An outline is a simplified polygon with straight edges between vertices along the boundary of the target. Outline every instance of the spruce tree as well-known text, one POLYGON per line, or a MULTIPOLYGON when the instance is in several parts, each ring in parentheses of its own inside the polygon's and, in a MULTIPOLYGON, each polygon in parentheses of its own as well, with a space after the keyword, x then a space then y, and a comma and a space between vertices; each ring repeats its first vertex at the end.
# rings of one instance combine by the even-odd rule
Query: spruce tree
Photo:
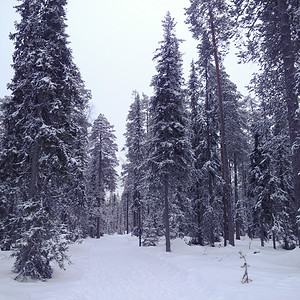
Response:
MULTIPOLYGON (((279 72, 281 76, 281 85, 278 85, 275 78, 272 83, 273 87, 273 91, 283 88, 283 92, 278 100, 285 103, 287 113, 286 116, 289 132, 289 141, 291 152, 291 156, 293 180, 293 195, 296 207, 299 215, 300 199, 300 149, 299 145, 300 135, 299 108, 299 59, 300 55, 299 28, 300 18, 298 1, 281 0, 271 1, 258 1, 254 0, 248 1, 236 0, 235 2, 241 26, 246 30, 246 51, 241 51, 241 57, 246 60, 250 60, 258 62, 264 72, 269 75, 273 72, 279 72)), ((300 230, 298 230, 298 241, 300 238, 300 230)))
POLYGON ((240 239, 244 209, 244 205, 242 197, 240 195, 239 182, 242 182, 241 177, 242 173, 240 167, 245 163, 247 163, 247 158, 249 146, 247 134, 245 134, 247 130, 247 113, 243 104, 242 95, 237 90, 237 86, 229 80, 229 77, 224 68, 221 68, 221 80, 223 93, 224 107, 225 124, 227 143, 229 165, 230 171, 233 176, 231 176, 231 184, 233 187, 233 213, 235 216, 236 238, 240 239))
MULTIPOLYGON (((9 231, 10 233, 10 226, 9 228, 10 223, 9 221, 15 208, 13 204, 9 201, 3 197, 1 197, 0 200, 0 246, 1 250, 10 250, 11 245, 10 238, 8 234, 9 231)), ((3 142, 4 140, 4 131, 5 133, 4 124, 4 105, 10 100, 9 96, 4 98, 0 99, 0 150, 1 152, 4 146, 3 142)), ((4 195, 5 188, 3 185, 0 185, 0 195, 4 195)))
POLYGON ((10 36, 16 45, 13 60, 14 76, 9 87, 13 93, 11 99, 4 104, 4 138, 0 161, 2 173, 0 178, 1 202, 6 202, 13 215, 6 218, 8 242, 15 244, 15 254, 16 259, 13 270, 18 273, 16 280, 24 281, 28 278, 44 280, 51 277, 52 269, 50 262, 54 260, 62 267, 66 258, 67 240, 74 237, 76 228, 75 215, 84 203, 84 187, 81 182, 83 177, 86 122, 84 111, 88 97, 78 70, 73 62, 65 31, 65 10, 66 0, 37 1, 23 0, 16 8, 21 17, 21 21, 15 25, 17 32, 10 36))
POLYGON ((198 147, 200 150, 197 159, 200 168, 201 188, 201 196, 203 208, 203 222, 202 227, 204 242, 206 244, 214 245, 214 243, 222 233, 222 224, 224 221, 224 208, 222 208, 220 204, 222 201, 222 181, 221 165, 219 149, 219 133, 218 102, 216 89, 215 74, 215 69, 205 56, 203 58, 199 57, 199 62, 201 73, 201 80, 203 86, 202 90, 203 98, 201 102, 200 118, 201 122, 200 143, 198 147))
POLYGON ((191 244, 203 244, 202 223, 203 215, 202 208, 202 202, 200 198, 200 192, 202 183, 200 179, 200 166, 197 159, 202 150, 200 145, 201 137, 201 119, 202 115, 200 115, 200 84, 197 71, 194 62, 192 60, 189 80, 187 90, 187 94, 190 106, 190 110, 191 144, 195 159, 195 172, 196 176, 195 183, 191 188, 190 196, 193 210, 191 212, 190 228, 189 233, 191 237, 191 244))
POLYGON ((115 169, 118 164, 116 154, 118 150, 117 145, 115 142, 116 138, 113 127, 103 114, 99 114, 93 125, 89 138, 89 161, 87 175, 88 199, 89 197, 88 206, 88 210, 91 218, 90 225, 90 234, 93 238, 95 236, 98 238, 105 233, 105 214, 106 208, 105 204, 106 200, 106 192, 113 193, 117 186, 117 173, 115 169))
POLYGON ((140 244, 141 244, 142 222, 142 180, 144 172, 145 146, 145 140, 146 136, 145 129, 146 116, 144 110, 142 99, 138 93, 133 91, 134 101, 131 105, 127 118, 126 131, 125 135, 126 139, 126 150, 127 164, 123 167, 126 175, 126 191, 128 194, 129 199, 132 199, 133 220, 133 234, 139 237, 140 244))
MULTIPOLYGON (((284 91, 283 86, 283 76, 279 69, 271 69, 256 76, 254 81, 256 94, 261 100, 260 108, 262 117, 260 122, 263 135, 261 147, 265 152, 269 153, 270 159, 269 169, 270 179, 273 187, 273 191, 270 196, 272 203, 272 227, 269 233, 273 238, 273 247, 276 248, 276 241, 283 242, 286 249, 294 247, 296 238, 295 237, 296 233, 295 220, 296 215, 294 198, 293 197, 292 181, 291 150, 289 146, 289 139, 287 119, 287 109, 285 103, 277 100, 283 98, 284 91)), ((256 118, 255 123, 259 122, 256 118)))
POLYGON ((166 251, 170 253, 171 249, 170 240, 172 236, 183 234, 185 229, 184 218, 186 213, 185 209, 189 206, 186 195, 186 191, 187 187, 190 183, 190 169, 193 163, 193 159, 189 137, 187 114, 184 99, 183 87, 182 64, 181 54, 179 50, 179 41, 175 34, 175 22, 168 11, 163 22, 164 38, 156 52, 154 58, 157 62, 156 69, 157 73, 152 80, 152 85, 154 89, 154 95, 150 101, 150 142, 148 162, 152 175, 160 182, 156 188, 158 192, 156 200, 164 204, 164 226, 166 242, 166 251))
POLYGON ((283 247, 286 249, 292 249, 296 244, 297 229, 295 220, 296 218, 296 207, 293 196, 293 181, 291 159, 292 154, 289 145, 289 136, 287 122, 287 118, 283 118, 282 116, 287 114, 285 105, 282 102, 281 105, 276 105, 274 115, 274 127, 272 140, 270 141, 272 162, 272 167, 274 174, 274 181, 276 185, 274 194, 275 210, 273 217, 273 225, 272 229, 273 243, 273 247, 276 248, 276 240, 283 242, 283 247))
POLYGON ((119 197, 115 193, 111 193, 108 198, 108 201, 106 201, 105 206, 106 210, 105 217, 105 233, 109 234, 113 234, 117 233, 120 234, 122 229, 122 224, 120 223, 122 210, 121 209, 121 202, 119 201, 119 197))
POLYGON ((252 226, 253 234, 259 237, 261 241, 261 246, 264 246, 264 242, 268 240, 268 235, 271 229, 272 223, 273 206, 272 195, 274 188, 273 183, 271 179, 270 158, 269 154, 266 150, 262 148, 262 140, 263 138, 259 132, 256 132, 254 137, 255 141, 254 149, 250 157, 251 161, 250 167, 249 186, 249 191, 250 195, 253 200, 253 222, 252 226))
POLYGON ((215 90, 214 69, 208 61, 207 51, 206 47, 199 47, 199 58, 197 71, 199 71, 199 78, 194 66, 192 66, 190 79, 188 87, 188 94, 190 99, 191 111, 190 117, 191 119, 191 128, 192 146, 195 158, 195 164, 196 180, 192 187, 191 199, 195 218, 191 226, 191 243, 215 245, 213 244, 219 237, 221 233, 220 227, 223 219, 222 214, 222 209, 219 204, 221 199, 221 183, 220 179, 221 175, 220 162, 217 146, 219 142, 218 135, 218 129, 219 125, 218 121, 217 100, 215 90))

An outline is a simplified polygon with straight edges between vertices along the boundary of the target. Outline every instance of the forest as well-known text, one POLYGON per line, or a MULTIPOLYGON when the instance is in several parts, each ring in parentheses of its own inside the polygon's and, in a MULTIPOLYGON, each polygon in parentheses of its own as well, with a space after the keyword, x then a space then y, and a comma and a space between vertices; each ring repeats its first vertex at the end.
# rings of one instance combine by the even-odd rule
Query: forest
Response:
POLYGON ((119 177, 116 169, 118 165, 116 137, 114 127, 102 113, 92 122, 88 115, 92 92, 86 88, 79 69, 74 63, 66 32, 66 14, 67 0, 21 0, 16 9, 22 19, 15 24, 16 32, 9 36, 14 43, 13 64, 14 75, 9 85, 11 95, 1 99, 0 124, 0 250, 12 250, 15 259, 13 270, 17 281, 50 279, 53 273, 52 262, 56 262, 62 269, 68 261, 68 245, 88 238, 100 238, 106 234, 131 234, 139 239, 138 246, 157 246, 161 238, 165 239, 165 252, 171 252, 171 241, 182 237, 190 245, 203 245, 214 247, 216 243, 233 246, 243 236, 259 240, 262 247, 271 240, 274 249, 279 247, 290 250, 300 245, 300 115, 299 104, 300 82, 300 17, 299 0, 258 1, 254 0, 191 0, 185 11, 186 23, 197 43, 198 59, 191 62, 189 78, 184 80, 182 66, 181 40, 176 35, 176 21, 168 11, 162 21, 163 36, 153 58, 156 68, 151 83, 153 94, 149 95, 134 90, 126 124, 124 152, 127 158, 119 177), (231 42, 238 45, 240 63, 253 62, 259 66, 259 71, 253 75, 247 96, 242 95, 227 74, 223 63, 231 42))

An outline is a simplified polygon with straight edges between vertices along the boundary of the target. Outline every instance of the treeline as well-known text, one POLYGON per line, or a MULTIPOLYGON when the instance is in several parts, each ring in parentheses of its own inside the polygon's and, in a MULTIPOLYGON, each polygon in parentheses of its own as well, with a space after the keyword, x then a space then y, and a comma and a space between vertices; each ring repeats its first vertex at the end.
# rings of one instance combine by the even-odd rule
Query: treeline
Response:
POLYGON ((168 12, 163 22, 163 38, 154 56, 157 71, 151 82, 154 92, 151 98, 133 91, 133 102, 128 113, 125 137, 127 162, 123 167, 123 192, 120 198, 117 192, 117 146, 113 127, 101 113, 92 125, 88 123, 87 112, 91 94, 85 87, 79 71, 73 61, 65 30, 65 12, 66 0, 45 0, 39 1, 23 0, 16 8, 22 19, 16 25, 16 33, 10 36, 15 45, 13 60, 14 76, 9 86, 12 95, 1 100, 0 205, 0 240, 2 249, 12 249, 16 258, 13 270, 21 282, 29 278, 44 280, 52 276, 51 262, 55 260, 63 269, 67 254, 68 244, 89 236, 98 238, 105 233, 131 233, 139 237, 139 244, 145 246, 156 245, 161 235, 166 237, 166 251, 171 251, 171 238, 188 236, 191 244, 212 245, 223 238, 225 246, 246 234, 251 238, 260 237, 262 245, 272 237, 275 248, 279 242, 287 249, 294 248, 300 239, 297 221, 300 197, 299 178, 300 164, 299 121, 299 12, 296 0, 263 1, 233 1, 231 6, 223 0, 210 1, 190 0, 190 7, 186 9, 187 22, 195 38, 199 41, 197 62, 192 62, 188 83, 183 80, 181 42, 176 36, 174 20, 168 12), (240 47, 240 58, 258 63, 261 69, 251 82, 255 97, 243 97, 229 78, 223 65, 223 59, 229 42, 234 38, 240 39, 239 32, 246 37, 240 47))
POLYGON ((198 61, 192 63, 188 82, 185 86, 182 74, 182 62, 179 47, 180 42, 175 33, 175 23, 168 12, 163 22, 164 36, 154 57, 157 72, 152 81, 154 95, 149 98, 134 91, 134 101, 130 108, 125 136, 128 162, 124 168, 124 191, 122 197, 124 209, 129 215, 128 229, 140 238, 140 243, 146 245, 156 245, 159 237, 166 236, 166 251, 171 251, 170 239, 178 237, 189 236, 191 244, 212 245, 223 238, 225 247, 228 243, 234 246, 235 240, 246 234, 251 238, 260 238, 262 246, 272 238, 274 249, 279 242, 286 249, 293 249, 299 242, 299 231, 298 222, 300 193, 299 188, 300 155, 299 132, 299 25, 299 13, 297 1, 234 1, 231 6, 225 1, 193 1, 186 10, 187 22, 194 37, 198 42, 198 61), (261 69, 253 78, 251 88, 255 95, 244 97, 238 92, 235 84, 231 82, 223 64, 227 45, 234 37, 239 44, 239 54, 242 61, 255 61, 261 69))

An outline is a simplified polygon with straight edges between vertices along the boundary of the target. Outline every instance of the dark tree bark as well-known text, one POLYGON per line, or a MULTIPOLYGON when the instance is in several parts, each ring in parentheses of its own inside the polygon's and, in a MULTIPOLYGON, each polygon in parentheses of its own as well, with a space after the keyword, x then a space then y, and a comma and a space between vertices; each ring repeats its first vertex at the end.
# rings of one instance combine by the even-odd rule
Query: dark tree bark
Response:
POLYGON ((224 246, 228 245, 227 244, 227 238, 230 245, 234 246, 234 228, 232 210, 232 202, 230 190, 230 184, 228 163, 228 159, 226 145, 226 140, 225 127, 223 105, 222 92, 220 74, 219 60, 218 56, 218 52, 215 34, 215 28, 213 15, 211 7, 209 11, 210 19, 210 23, 212 38, 213 49, 215 62, 217 83, 218 95, 219 105, 220 125, 221 147, 222 172, 223 184, 223 194, 224 216, 224 246))
POLYGON ((274 249, 276 249, 276 237, 274 233, 272 234, 273 248, 274 249))
POLYGON ((239 213, 240 207, 238 196, 238 181, 237 162, 237 155, 235 151, 234 156, 234 163, 233 161, 234 167, 234 197, 237 211, 236 216, 236 223, 235 221, 236 227, 236 239, 239 240, 240 240, 240 236, 241 222, 239 213))
MULTIPOLYGON (((288 118, 290 142, 293 149, 292 154, 293 179, 294 183, 294 194, 296 205, 296 210, 298 211, 300 204, 300 147, 295 147, 295 144, 299 138, 300 132, 299 120, 297 117, 297 110, 299 109, 299 105, 296 93, 295 78, 296 71, 295 68, 295 56, 293 50, 294 49, 292 40, 291 35, 291 30, 289 24, 290 22, 288 12, 288 4, 286 0, 278 0, 278 8, 280 16, 280 23, 279 23, 281 34, 281 47, 284 70, 284 76, 286 97, 286 101, 288 113, 288 118)), ((300 242, 300 232, 298 229, 298 238, 300 242)))
POLYGON ((98 215, 96 218, 96 238, 99 239, 101 234, 100 233, 100 218, 98 215))
MULTIPOLYGON (((100 132, 99 135, 100 146, 99 159, 99 186, 101 187, 103 186, 103 182, 102 177, 103 179, 102 164, 102 149, 102 136, 100 132)), ((99 214, 96 218, 96 238, 99 239, 101 235, 100 232, 100 216, 99 214)), ((98 201, 98 208, 101 209, 101 197, 98 201)), ((102 197, 102 196, 103 195, 99 196, 102 197)), ((97 213, 100 214, 100 212, 97 213)))
MULTIPOLYGON (((206 125, 207 127, 207 137, 206 135, 207 143, 207 160, 210 161, 211 159, 211 146, 210 119, 208 115, 208 113, 211 109, 209 102, 208 83, 208 72, 207 68, 205 72, 206 82, 206 96, 205 105, 207 113, 206 125)), ((210 205, 212 205, 214 200, 213 189, 212 180, 212 176, 210 172, 208 174, 208 187, 209 199, 210 205)), ((214 237, 213 228, 211 228, 210 233, 210 245, 214 245, 215 238, 214 237)))
POLYGON ((126 198, 126 231, 128 235, 129 233, 129 194, 127 191, 126 198))
POLYGON ((138 218, 139 218, 138 221, 138 231, 139 243, 139 247, 141 247, 142 243, 142 222, 141 209, 141 205, 139 205, 138 218))
POLYGON ((165 229, 166 247, 166 252, 171 252, 170 236, 170 232, 169 215, 169 201, 168 197, 169 191, 169 180, 168 175, 165 175, 164 184, 164 211, 165 225, 165 229))

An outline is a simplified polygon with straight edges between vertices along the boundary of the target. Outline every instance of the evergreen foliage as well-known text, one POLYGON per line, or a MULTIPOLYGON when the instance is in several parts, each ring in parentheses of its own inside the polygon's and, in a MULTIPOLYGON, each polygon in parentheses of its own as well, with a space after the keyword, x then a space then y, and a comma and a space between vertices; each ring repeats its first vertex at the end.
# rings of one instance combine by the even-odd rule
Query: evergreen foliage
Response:
POLYGON ((255 147, 253 152, 250 157, 251 161, 250 168, 250 173, 249 184, 250 196, 254 199, 253 212, 253 227, 254 235, 259 236, 261 240, 261 245, 263 246, 265 241, 268 240, 268 234, 270 230, 272 225, 272 221, 273 205, 271 196, 274 190, 274 188, 270 172, 270 156, 268 152, 261 147, 261 138, 258 132, 255 135, 255 147))
POLYGON ((185 208, 189 207, 186 191, 188 187, 193 157, 189 138, 187 113, 184 100, 183 88, 182 65, 181 54, 179 50, 179 45, 180 41, 175 37, 175 23, 169 12, 163 21, 164 38, 156 52, 154 59, 157 63, 157 73, 152 80, 152 85, 154 89, 154 95, 150 100, 150 128, 148 164, 152 177, 156 177, 155 184, 157 180, 161 183, 155 187, 157 192, 155 196, 156 200, 164 204, 164 227, 166 239, 166 252, 171 251, 170 246, 170 239, 186 232, 185 216, 187 212, 185 208))
MULTIPOLYGON (((52 277, 52 261, 64 268, 69 243, 87 236, 98 238, 105 233, 109 234, 129 232, 139 237, 139 246, 156 246, 160 237, 165 236, 167 253, 171 251, 171 238, 189 236, 191 244, 212 245, 221 238, 234 246, 234 240, 247 232, 250 238, 260 238, 262 246, 272 238, 274 249, 279 242, 286 249, 293 249, 300 240, 300 127, 299 123, 300 63, 299 37, 300 23, 299 2, 294 0, 258 1, 190 0, 190 5, 186 10, 187 22, 194 37, 199 41, 197 63, 192 62, 188 85, 184 83, 182 67, 181 40, 176 37, 176 23, 168 11, 163 21, 163 39, 155 53, 156 71, 151 83, 154 90, 152 98, 133 91, 133 101, 128 112, 125 136, 126 162, 123 167, 123 193, 120 200, 116 192, 118 180, 116 169, 118 163, 116 138, 114 128, 102 113, 95 120, 89 133, 86 113, 91 94, 85 87, 79 71, 74 63, 66 32, 66 0, 19 0, 16 10, 22 17, 11 37, 15 46, 13 61, 14 76, 9 86, 13 96, 1 99, 0 119, 0 245, 3 250, 12 250, 16 259, 13 268, 18 281, 45 280, 52 277), (234 32, 241 41, 240 61, 255 61, 261 68, 250 84, 256 98, 242 97, 224 69, 222 61, 234 32), (236 34, 238 26, 242 31, 236 34)), ((246 260, 243 281, 248 282, 246 260)))
POLYGON ((223 89, 221 80, 220 61, 220 47, 228 44, 231 33, 234 27, 229 4, 223 0, 212 1, 190 0, 190 7, 186 9, 187 21, 190 25, 190 29, 193 34, 194 38, 200 41, 200 45, 199 48, 207 54, 204 56, 206 65, 210 62, 213 55, 215 65, 218 102, 220 126, 220 145, 223 187, 222 197, 223 201, 224 224, 223 228, 224 238, 224 244, 226 247, 228 239, 231 245, 234 245, 234 234, 233 205, 230 181, 230 174, 227 150, 227 142, 228 142, 225 122, 224 101, 223 89))
POLYGON ((215 96, 215 91, 214 70, 210 64, 205 64, 204 60, 208 58, 201 57, 198 62, 200 75, 198 80, 201 84, 199 88, 197 102, 195 103, 195 95, 189 89, 193 86, 192 81, 195 76, 195 69, 192 67, 188 93, 190 96, 191 105, 192 143, 195 159, 195 166, 197 177, 197 181, 192 189, 193 209, 196 213, 196 217, 195 222, 192 227, 192 243, 201 244, 209 244, 213 245, 215 240, 220 234, 220 226, 222 218, 222 210, 220 206, 221 194, 221 172, 220 161, 217 147, 218 143, 218 129, 217 100, 215 96))
POLYGON ((93 238, 95 236, 98 238, 105 233, 106 192, 110 192, 111 193, 115 191, 117 184, 118 175, 115 169, 118 165, 118 162, 116 154, 118 150, 116 142, 115 143, 116 138, 113 127, 107 120, 103 114, 100 114, 94 122, 92 128, 89 138, 89 160, 87 176, 88 200, 88 209, 90 217, 90 234, 93 238))
MULTIPOLYGON (((285 116, 288 126, 288 132, 291 155, 292 169, 293 194, 296 209, 299 214, 300 200, 300 157, 299 136, 300 132, 299 111, 299 59, 300 55, 299 26, 300 15, 299 12, 299 1, 288 0, 268 1, 244 1, 236 0, 235 2, 240 25, 246 32, 247 39, 245 45, 245 51, 241 51, 240 55, 243 60, 250 60, 258 62, 262 69, 261 80, 261 87, 268 91, 269 95, 274 94, 278 95, 277 100, 285 104, 286 115, 285 116)), ((262 88, 257 88, 258 92, 262 92, 262 88)), ((298 241, 300 238, 300 232, 298 229, 298 241)))
POLYGON ((272 209, 269 224, 267 234, 273 236, 273 247, 276 248, 276 241, 284 242, 284 247, 288 249, 294 247, 297 234, 295 220, 296 215, 295 202, 293 196, 293 181, 291 161, 291 149, 289 146, 289 138, 287 120, 287 110, 284 102, 278 102, 283 96, 282 81, 282 77, 278 70, 269 70, 267 76, 266 72, 256 76, 254 82, 256 89, 257 97, 262 99, 260 107, 260 128, 255 127, 254 131, 258 131, 261 136, 260 148, 264 153, 268 153, 269 161, 267 168, 268 176, 268 181, 273 188, 269 194, 272 209), (274 78, 277 78, 277 84, 274 83, 274 78), (276 90, 273 89, 276 85, 276 90))
POLYGON ((131 201, 131 206, 133 221, 133 234, 141 238, 142 218, 142 181, 144 174, 145 146, 146 132, 145 133, 146 125, 145 100, 146 98, 141 99, 139 93, 135 91, 133 93, 134 101, 131 105, 127 118, 126 133, 125 132, 126 142, 125 146, 127 151, 126 155, 128 163, 124 167, 124 172, 126 175, 126 188, 127 196, 131 201))
POLYGON ((55 260, 63 267, 63 261, 66 257, 66 240, 78 238, 80 231, 80 212, 84 204, 84 190, 83 171, 85 167, 85 137, 87 124, 84 112, 89 97, 79 73, 72 60, 71 50, 67 46, 67 36, 65 32, 65 0, 39 1, 23 0, 16 8, 22 19, 16 25, 17 32, 10 36, 16 45, 13 60, 14 76, 10 85, 12 96, 3 106, 3 118, 4 134, 0 162, 2 172, 0 177, 1 203, 6 203, 6 210, 10 212, 0 222, 5 225, 5 237, 1 237, 2 242, 15 243, 15 251, 16 261, 13 270, 18 273, 17 279, 22 281, 30 277, 34 279, 46 279, 51 277, 50 261, 55 260))

